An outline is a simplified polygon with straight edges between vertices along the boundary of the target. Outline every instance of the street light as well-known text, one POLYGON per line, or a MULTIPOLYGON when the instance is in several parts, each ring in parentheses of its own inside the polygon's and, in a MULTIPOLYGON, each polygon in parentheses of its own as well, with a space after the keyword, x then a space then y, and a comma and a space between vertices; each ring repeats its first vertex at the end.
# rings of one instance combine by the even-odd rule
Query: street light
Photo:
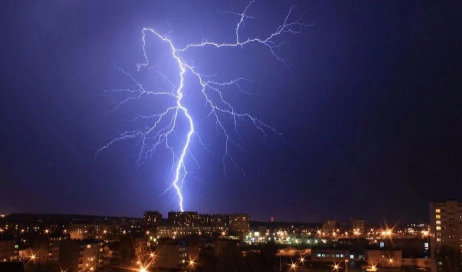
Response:
POLYGON ((332 265, 333 269, 332 271, 340 271, 338 270, 342 267, 338 266, 340 265, 334 262, 334 263, 333 267, 332 265))
POLYGON ((198 263, 193 260, 189 260, 188 262, 188 264, 189 262, 188 267, 191 267, 192 270, 195 271, 195 267, 197 264, 198 263))
POLYGON ((366 271, 370 272, 368 271, 373 272, 377 271, 377 269, 375 265, 372 265, 371 267, 366 270, 366 271))
POLYGON ((291 265, 290 263, 290 270, 292 270, 296 271, 297 267, 296 263, 292 263, 291 265))

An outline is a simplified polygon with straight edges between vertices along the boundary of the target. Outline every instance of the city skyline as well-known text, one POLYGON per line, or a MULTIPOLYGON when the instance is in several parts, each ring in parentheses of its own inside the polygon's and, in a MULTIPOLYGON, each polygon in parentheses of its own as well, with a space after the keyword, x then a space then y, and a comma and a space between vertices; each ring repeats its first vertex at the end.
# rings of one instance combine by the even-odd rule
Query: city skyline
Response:
MULTIPOLYGON (((33 272, 38 270, 80 272, 106 271, 111 272, 132 271, 173 272, 200 271, 219 272, 234 271, 308 271, 312 268, 325 272, 342 269, 354 272, 386 269, 391 272, 403 271, 434 271, 436 261, 433 242, 435 228, 429 224, 411 224, 399 226, 377 226, 368 224, 363 220, 354 219, 348 224, 326 219, 321 225, 271 222, 252 222, 248 214, 203 214, 196 212, 169 212, 166 219, 160 220, 162 216, 158 211, 144 211, 143 218, 99 217, 68 215, 29 215, 13 214, 0 217, 0 267, 17 267, 19 271, 33 272), (277 270, 276 260, 280 266, 277 270)), ((439 263, 442 269, 453 264, 455 259, 442 259, 439 263)), ((435 211, 443 218, 446 214, 442 209, 435 211)), ((453 206, 455 202, 446 202, 453 206)))
MULTIPOLYGON (((455 6, 428 1, 382 2, 358 1, 353 3, 300 1, 295 12, 299 15, 306 11, 306 24, 315 23, 298 35, 285 35, 276 54, 287 61, 282 63, 266 47, 250 46, 233 51, 188 51, 183 58, 207 75, 224 81, 242 76, 248 80, 243 88, 255 95, 232 96, 228 99, 283 134, 263 136, 246 124, 240 124, 239 147, 232 151, 237 167, 229 160, 223 165, 223 134, 217 136, 216 126, 203 116, 203 109, 192 111, 205 148, 193 144, 195 159, 189 158, 191 176, 184 182, 185 209, 209 214, 243 212, 260 221, 274 218, 288 222, 320 222, 329 217, 346 222, 351 218, 362 218, 369 222, 429 222, 428 205, 430 201, 453 199, 459 200, 462 187, 462 119, 460 70, 462 37, 453 32, 458 21, 455 6)), ((111 111, 120 100, 101 91, 110 88, 130 88, 134 84, 117 68, 141 78, 144 84, 157 86, 153 75, 164 68, 168 77, 175 74, 163 47, 151 39, 145 52, 141 39, 142 29, 151 28, 172 39, 179 47, 208 40, 224 42, 234 41, 234 27, 250 1, 236 1, 229 3, 203 1, 179 4, 174 1, 145 1, 108 7, 108 2, 59 1, 41 5, 31 2, 4 1, 1 10, 4 28, 0 56, 4 61, 0 105, 0 143, 0 213, 47 213, 139 216, 141 211, 160 210, 163 214, 178 209, 178 195, 172 188, 171 156, 168 149, 161 150, 138 165, 140 141, 119 143, 94 157, 97 150, 130 124, 134 112, 159 110, 167 105, 158 101, 146 101, 111 111), (147 51, 153 64, 152 69, 137 71, 137 64, 143 63, 147 51)), ((275 30, 290 8, 285 1, 256 1, 249 8, 240 38, 262 37, 275 30)), ((194 91, 201 88, 194 86, 184 90, 186 103, 197 103, 194 91)), ((180 131, 176 136, 180 147, 184 134, 180 131)))

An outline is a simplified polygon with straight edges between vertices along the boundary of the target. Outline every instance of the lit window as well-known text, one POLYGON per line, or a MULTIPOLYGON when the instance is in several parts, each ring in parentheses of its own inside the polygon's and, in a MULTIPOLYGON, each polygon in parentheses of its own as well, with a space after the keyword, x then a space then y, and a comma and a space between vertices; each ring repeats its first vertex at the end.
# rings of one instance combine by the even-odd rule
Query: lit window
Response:
POLYGON ((436 222, 437 225, 440 225, 441 223, 440 219, 439 221, 438 219, 436 222))
POLYGON ((88 243, 87 248, 91 248, 91 245, 89 244, 88 243))
POLYGON ((437 242, 441 242, 441 238, 437 238, 437 242))
POLYGON ((440 213, 441 211, 441 209, 436 209, 435 211, 436 213, 440 213))
POLYGON ((441 226, 436 226, 436 230, 441 230, 441 226))
POLYGON ((438 213, 436 216, 436 219, 440 219, 441 217, 438 213))
POLYGON ((350 255, 350 259, 354 259, 354 255, 350 255))

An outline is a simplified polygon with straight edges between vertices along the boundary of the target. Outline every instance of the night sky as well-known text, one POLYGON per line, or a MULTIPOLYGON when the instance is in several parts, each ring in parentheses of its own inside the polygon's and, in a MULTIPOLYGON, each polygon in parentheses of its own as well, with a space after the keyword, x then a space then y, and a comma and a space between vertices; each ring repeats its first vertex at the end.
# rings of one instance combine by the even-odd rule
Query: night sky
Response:
MULTIPOLYGON (((267 49, 257 45, 231 50, 196 50, 187 55, 205 73, 224 79, 243 76, 252 81, 245 88, 256 95, 242 97, 231 93, 230 98, 240 110, 250 112, 284 133, 285 139, 270 134, 266 139, 247 123, 240 125, 241 149, 233 148, 232 155, 245 172, 246 177, 228 161, 225 172, 222 165, 223 137, 200 111, 194 112, 202 139, 210 146, 211 152, 195 144, 194 149, 200 168, 188 159, 194 176, 187 179, 184 187, 185 209, 208 213, 247 212, 255 219, 266 220, 273 215, 277 220, 316 221, 331 217, 341 221, 351 217, 364 218, 370 222, 428 221, 428 202, 432 200, 462 199, 462 39, 460 18, 461 2, 421 1, 300 1, 297 12, 308 11, 306 22, 318 21, 301 35, 284 35, 285 44, 277 51, 294 67, 289 69, 272 57, 267 49)), ((46 1, 0 1, 0 23, 1 93, 0 100, 0 213, 23 212, 141 216, 144 210, 159 210, 164 213, 178 208, 175 192, 167 189, 172 177, 168 170, 172 158, 162 149, 140 167, 135 167, 138 148, 136 141, 122 142, 106 150, 95 159, 96 150, 128 126, 127 119, 136 109, 157 107, 162 102, 138 101, 107 114, 114 106, 114 98, 102 94, 101 88, 128 87, 130 83, 113 64, 142 79, 143 83, 155 85, 148 70, 136 72, 136 64, 142 61, 141 29, 152 26, 165 34, 170 29, 172 38, 181 45, 207 38, 221 42, 232 39, 237 18, 217 11, 231 9, 231 1, 114 1, 50 0, 46 1)), ((248 12, 256 18, 248 21, 242 33, 245 37, 265 35, 280 23, 289 7, 286 1, 260 0, 248 12)), ((167 53, 154 45, 149 52, 151 59, 165 59, 167 53)), ((189 104, 204 105, 193 96, 194 88, 190 88, 189 104)), ((247 2, 233 1, 235 11, 243 10, 247 2)))

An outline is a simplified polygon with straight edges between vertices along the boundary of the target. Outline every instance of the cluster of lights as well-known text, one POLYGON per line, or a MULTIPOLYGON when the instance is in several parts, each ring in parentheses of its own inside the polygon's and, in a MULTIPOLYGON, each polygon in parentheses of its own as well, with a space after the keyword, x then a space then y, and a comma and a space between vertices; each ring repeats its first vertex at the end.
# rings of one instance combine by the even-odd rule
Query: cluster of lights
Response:
POLYGON ((146 264, 147 263, 143 264, 139 259, 137 262, 138 267, 137 268, 129 269, 138 272, 148 272, 149 267, 154 263, 156 257, 157 257, 155 253, 154 252, 150 252, 149 255, 150 261, 146 264))
POLYGON ((305 257, 304 256, 300 256, 300 258, 295 262, 290 262, 292 263, 288 264, 289 268, 289 271, 297 271, 297 270, 299 267, 304 265, 305 261, 305 257))
POLYGON ((391 234, 393 234, 391 229, 385 229, 387 230, 383 230, 381 234, 383 236, 389 237, 393 235, 391 234))

